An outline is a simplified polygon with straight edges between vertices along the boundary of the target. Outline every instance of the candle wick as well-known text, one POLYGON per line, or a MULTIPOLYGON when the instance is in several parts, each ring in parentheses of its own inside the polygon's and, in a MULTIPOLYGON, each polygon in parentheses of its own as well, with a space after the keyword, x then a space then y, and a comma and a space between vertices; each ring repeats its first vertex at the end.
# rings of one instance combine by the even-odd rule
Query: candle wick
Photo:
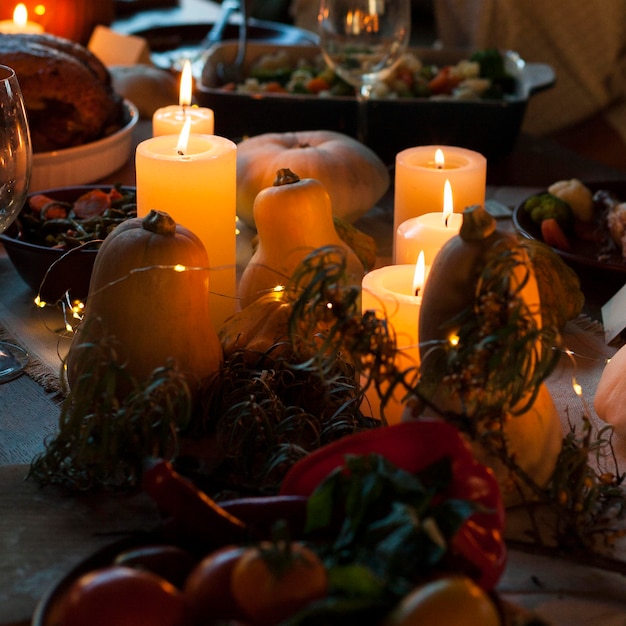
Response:
POLYGON ((448 227, 448 223, 450 218, 450 214, 447 214, 444 219, 444 226, 447 227, 448 227))
POLYGON ((420 291, 421 289, 419 286, 415 288, 415 295, 416 297, 420 295, 420 291))
POLYGON ((178 150, 177 153, 179 156, 184 156, 184 154, 185 154, 183 150, 178 150))

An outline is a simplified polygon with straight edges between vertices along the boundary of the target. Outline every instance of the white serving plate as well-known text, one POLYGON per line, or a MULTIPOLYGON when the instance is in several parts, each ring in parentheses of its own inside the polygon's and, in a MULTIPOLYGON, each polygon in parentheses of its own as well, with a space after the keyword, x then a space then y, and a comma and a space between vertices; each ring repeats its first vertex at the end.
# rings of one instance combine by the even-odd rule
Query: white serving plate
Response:
POLYGON ((139 119, 137 107, 126 99, 124 103, 126 111, 127 122, 124 127, 109 136, 87 144, 66 149, 33 154, 33 166, 29 191, 31 193, 46 189, 87 184, 95 182, 112 173, 124 165, 130 156, 132 147, 132 132, 139 119))

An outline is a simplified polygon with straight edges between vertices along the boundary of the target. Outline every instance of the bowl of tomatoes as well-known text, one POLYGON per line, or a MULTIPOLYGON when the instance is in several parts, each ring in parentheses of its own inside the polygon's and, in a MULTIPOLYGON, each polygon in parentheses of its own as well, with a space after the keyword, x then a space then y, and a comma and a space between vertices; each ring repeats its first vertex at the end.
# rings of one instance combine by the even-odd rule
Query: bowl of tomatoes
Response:
MULTIPOLYGON (((413 48, 405 56, 392 75, 375 88, 368 106, 368 145, 387 163, 392 164, 396 154, 406 148, 418 145, 455 145, 478 151, 488 157, 501 156, 511 150, 519 133, 529 99, 554 83, 555 75, 551 66, 540 63, 527 63, 515 52, 484 51, 478 56, 481 74, 489 72, 491 77, 477 75, 468 80, 457 79, 477 57, 459 51, 429 48, 413 48)), ((214 109, 217 133, 232 138, 275 132, 322 129, 335 130, 356 137, 357 104, 354 91, 330 72, 323 62, 319 48, 314 45, 279 45, 250 41, 243 70, 245 77, 242 84, 222 84, 219 78, 218 65, 232 61, 236 54, 236 42, 225 42, 212 47, 196 89, 197 103, 214 109)))
POLYGON ((100 243, 115 226, 125 220, 136 216, 136 204, 135 189, 131 187, 96 185, 84 185, 43 190, 29 195, 23 208, 14 223, 0 236, 0 240, 17 272, 24 281, 43 301, 55 302, 63 298, 82 299, 87 296, 92 270, 100 243))

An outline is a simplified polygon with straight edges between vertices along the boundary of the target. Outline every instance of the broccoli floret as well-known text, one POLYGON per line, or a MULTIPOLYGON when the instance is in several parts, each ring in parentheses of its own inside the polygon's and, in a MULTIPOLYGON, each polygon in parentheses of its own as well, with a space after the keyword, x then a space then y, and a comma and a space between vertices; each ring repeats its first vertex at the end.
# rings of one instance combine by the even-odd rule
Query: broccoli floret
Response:
POLYGON ((471 55, 470 60, 478 63, 480 68, 480 77, 492 80, 492 89, 501 96, 502 94, 513 93, 516 88, 516 80, 511 74, 507 72, 505 65, 504 58, 500 51, 494 48, 491 48, 483 50, 477 51, 471 55))
POLYGON ((556 196, 550 193, 545 192, 543 193, 534 195, 526 200, 523 205, 523 210, 529 214, 531 219, 534 223, 539 224, 544 220, 550 218, 556 219, 560 226, 566 230, 570 229, 574 220, 574 215, 571 207, 568 203, 556 196))

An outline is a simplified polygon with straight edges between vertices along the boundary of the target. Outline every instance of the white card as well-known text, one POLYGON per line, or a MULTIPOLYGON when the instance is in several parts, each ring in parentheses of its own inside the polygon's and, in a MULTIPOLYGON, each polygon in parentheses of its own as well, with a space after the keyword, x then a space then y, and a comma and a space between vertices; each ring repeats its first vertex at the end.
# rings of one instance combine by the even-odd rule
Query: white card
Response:
POLYGON ((146 39, 137 36, 118 33, 102 25, 97 25, 90 38, 87 48, 108 67, 120 65, 124 66, 140 64, 151 64, 149 46, 146 39))
POLYGON ((626 328, 626 285, 624 285, 606 304, 602 306, 601 311, 603 324, 605 331, 605 340, 608 345, 626 328))

